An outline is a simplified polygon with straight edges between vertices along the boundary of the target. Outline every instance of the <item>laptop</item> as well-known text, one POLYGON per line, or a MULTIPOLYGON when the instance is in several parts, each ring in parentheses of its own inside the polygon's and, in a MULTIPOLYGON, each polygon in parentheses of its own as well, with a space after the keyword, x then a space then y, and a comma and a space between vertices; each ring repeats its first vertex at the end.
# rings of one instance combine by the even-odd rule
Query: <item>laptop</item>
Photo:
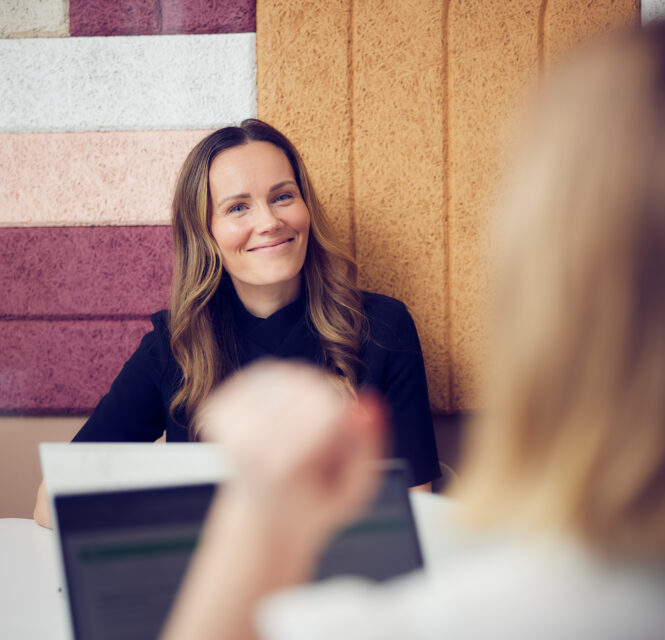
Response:
MULTIPOLYGON (((40 455, 60 552, 63 586, 68 601, 71 637, 77 640, 104 638, 144 639, 157 637, 169 610, 198 539, 209 504, 233 472, 218 445, 198 443, 168 444, 40 444, 40 455)), ((321 558, 314 580, 342 574, 357 575, 380 581, 423 567, 421 550, 407 489, 408 469, 401 461, 385 461, 378 465, 385 476, 379 494, 363 516, 337 535, 321 558)))

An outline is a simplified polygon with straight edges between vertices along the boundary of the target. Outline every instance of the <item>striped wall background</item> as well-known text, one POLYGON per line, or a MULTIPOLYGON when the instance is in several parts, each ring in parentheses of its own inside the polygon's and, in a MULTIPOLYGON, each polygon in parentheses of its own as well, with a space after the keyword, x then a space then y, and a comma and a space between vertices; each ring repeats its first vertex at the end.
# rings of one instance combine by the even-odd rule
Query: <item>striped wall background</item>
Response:
POLYGON ((170 274, 169 204, 177 171, 190 147, 211 129, 257 114, 284 130, 304 153, 321 197, 360 263, 363 286, 404 299, 414 315, 423 343, 434 411, 445 412, 476 408, 474 390, 483 365, 483 311, 488 273, 486 233, 511 110, 538 75, 580 39, 615 26, 653 19, 665 12, 665 0, 513 0, 226 0, 3 0, 0 4, 0 411, 14 415, 89 413, 149 326, 147 316, 167 303, 170 274))
POLYGON ((176 174, 190 148, 210 130, 256 114, 256 24, 254 0, 40 0, 3 0, 0 17, 0 292, 0 407, 4 412, 50 414, 89 413, 150 326, 147 315, 167 305, 171 270, 169 207, 176 174))

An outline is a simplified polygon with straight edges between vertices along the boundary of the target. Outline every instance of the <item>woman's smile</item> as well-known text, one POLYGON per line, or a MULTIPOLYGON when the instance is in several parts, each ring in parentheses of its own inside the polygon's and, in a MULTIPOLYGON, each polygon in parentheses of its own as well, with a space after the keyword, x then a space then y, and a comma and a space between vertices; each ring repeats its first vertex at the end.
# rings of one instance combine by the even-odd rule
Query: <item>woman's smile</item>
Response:
POLYGON ((265 244, 247 249, 248 252, 274 253, 290 248, 290 243, 294 242, 294 237, 290 237, 282 239, 276 240, 265 244))

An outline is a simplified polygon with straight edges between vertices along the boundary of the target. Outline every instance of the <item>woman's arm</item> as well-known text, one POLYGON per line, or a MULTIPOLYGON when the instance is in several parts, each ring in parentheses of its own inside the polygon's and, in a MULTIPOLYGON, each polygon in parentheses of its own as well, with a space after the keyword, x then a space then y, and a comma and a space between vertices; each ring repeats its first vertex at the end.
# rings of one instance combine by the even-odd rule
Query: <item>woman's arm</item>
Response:
POLYGON ((39 486, 35 506, 33 512, 33 518, 41 527, 52 528, 52 522, 49 503, 44 482, 42 481, 39 486))
POLYGON ((367 383, 379 389, 387 401, 392 421, 392 455, 403 458, 410 463, 412 474, 412 485, 430 489, 429 483, 441 475, 430 407, 424 361, 415 324, 404 304, 397 300, 377 294, 364 293, 365 308, 370 326, 370 337, 360 354, 367 367, 368 374, 367 383))
POLYGON ((337 386, 321 371, 305 365, 265 363, 250 367, 230 380, 202 413, 205 432, 223 441, 238 475, 216 496, 199 545, 161 640, 223 638, 248 640, 256 637, 251 617, 258 601, 269 593, 303 582, 311 575, 321 550, 339 528, 356 516, 376 490, 378 479, 368 468, 367 461, 380 456, 383 439, 383 411, 375 398, 362 395, 356 404, 341 396, 337 386))

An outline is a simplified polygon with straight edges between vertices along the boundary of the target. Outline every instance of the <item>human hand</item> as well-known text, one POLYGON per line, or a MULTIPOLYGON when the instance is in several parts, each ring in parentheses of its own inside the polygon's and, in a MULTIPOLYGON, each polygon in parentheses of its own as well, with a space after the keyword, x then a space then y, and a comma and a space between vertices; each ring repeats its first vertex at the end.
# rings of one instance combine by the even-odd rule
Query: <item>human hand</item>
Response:
POLYGON ((266 361, 243 369, 213 394, 202 410, 198 418, 206 438, 222 442, 238 474, 225 490, 261 513, 264 525, 293 527, 306 546, 321 544, 338 529, 356 516, 369 500, 377 488, 378 476, 368 468, 368 463, 383 454, 385 414, 381 403, 375 396, 361 393, 354 399, 328 374, 307 364, 266 361))
POLYGON ((205 438, 222 442, 235 468, 235 476, 225 484, 209 511, 199 544, 161 639, 230 637, 245 640, 256 639, 252 616, 257 602, 267 594, 305 581, 313 571, 318 553, 336 531, 356 516, 378 488, 379 477, 367 464, 383 452, 385 414, 377 397, 361 394, 354 399, 329 375, 309 365, 267 361, 250 366, 230 378, 204 405, 196 418, 205 438))

